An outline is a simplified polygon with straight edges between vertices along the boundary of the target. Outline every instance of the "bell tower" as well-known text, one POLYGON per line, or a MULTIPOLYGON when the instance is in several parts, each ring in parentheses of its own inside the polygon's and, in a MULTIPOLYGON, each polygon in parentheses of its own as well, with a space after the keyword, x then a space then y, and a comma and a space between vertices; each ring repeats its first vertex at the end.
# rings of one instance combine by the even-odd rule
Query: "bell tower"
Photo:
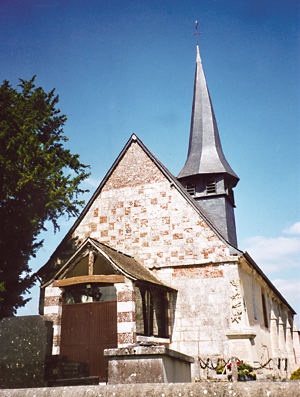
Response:
POLYGON ((197 52, 193 102, 188 153, 186 163, 177 178, 181 184, 185 187, 189 194, 197 201, 226 239, 235 247, 237 247, 237 242, 234 212, 235 206, 233 188, 237 185, 239 178, 232 169, 226 159, 223 152, 213 108, 204 73, 198 43, 197 46, 197 52))

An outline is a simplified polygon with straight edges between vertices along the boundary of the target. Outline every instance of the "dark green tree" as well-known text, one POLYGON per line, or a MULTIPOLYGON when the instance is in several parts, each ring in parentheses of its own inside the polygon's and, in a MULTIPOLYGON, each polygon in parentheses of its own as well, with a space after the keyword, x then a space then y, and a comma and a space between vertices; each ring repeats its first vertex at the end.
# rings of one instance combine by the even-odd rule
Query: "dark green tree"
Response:
POLYGON ((84 201, 79 200, 78 195, 87 191, 80 189, 80 183, 88 177, 87 166, 81 163, 77 154, 72 154, 63 145, 67 140, 62 128, 66 121, 66 116, 61 114, 60 110, 56 108, 58 101, 58 96, 54 94, 54 89, 47 94, 41 87, 35 87, 34 83, 35 77, 28 81, 20 79, 19 89, 15 89, 5 80, 0 88, 0 271, 0 319, 7 316, 13 316, 18 308, 24 306, 29 299, 23 296, 35 284, 35 277, 31 275, 31 270, 28 265, 29 259, 34 256, 43 243, 38 237, 39 233, 45 229, 45 221, 51 221, 54 227, 54 232, 59 229, 58 218, 62 215, 72 216, 77 215, 84 201))

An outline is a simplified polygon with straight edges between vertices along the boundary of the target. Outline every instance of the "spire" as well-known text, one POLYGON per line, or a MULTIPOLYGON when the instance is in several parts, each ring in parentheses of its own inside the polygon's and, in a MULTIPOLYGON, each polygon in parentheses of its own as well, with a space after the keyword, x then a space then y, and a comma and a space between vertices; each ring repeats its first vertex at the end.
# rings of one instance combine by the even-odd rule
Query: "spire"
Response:
POLYGON ((217 125, 204 73, 200 56, 199 46, 197 44, 197 51, 196 68, 194 86, 194 96, 193 101, 189 144, 187 160, 183 168, 179 173, 178 178, 182 178, 192 175, 200 174, 227 173, 235 179, 234 187, 239 179, 228 163, 223 153, 222 149, 217 125))
POLYGON ((177 177, 180 182, 206 212, 225 238, 235 247, 237 247, 236 229, 235 225, 234 208, 235 207, 233 189, 239 181, 239 179, 230 166, 225 157, 222 149, 217 125, 202 65, 198 43, 197 46, 197 52, 193 102, 188 153, 186 162, 183 168, 177 177))

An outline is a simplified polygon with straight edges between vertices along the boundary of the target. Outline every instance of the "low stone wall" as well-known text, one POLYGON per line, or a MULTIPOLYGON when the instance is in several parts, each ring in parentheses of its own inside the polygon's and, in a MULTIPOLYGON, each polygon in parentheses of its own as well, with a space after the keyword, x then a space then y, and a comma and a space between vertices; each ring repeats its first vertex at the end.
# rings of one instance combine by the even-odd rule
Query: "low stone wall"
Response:
POLYGON ((235 383, 229 382, 211 382, 189 383, 165 384, 140 384, 85 386, 46 388, 26 389, 12 389, 0 390, 0 397, 87 397, 116 397, 120 396, 133 397, 143 397, 141 396, 153 397, 157 396, 164 397, 172 397, 176 396, 185 397, 202 397, 257 397, 300 397, 300 381, 291 381, 289 382, 239 382, 235 383))

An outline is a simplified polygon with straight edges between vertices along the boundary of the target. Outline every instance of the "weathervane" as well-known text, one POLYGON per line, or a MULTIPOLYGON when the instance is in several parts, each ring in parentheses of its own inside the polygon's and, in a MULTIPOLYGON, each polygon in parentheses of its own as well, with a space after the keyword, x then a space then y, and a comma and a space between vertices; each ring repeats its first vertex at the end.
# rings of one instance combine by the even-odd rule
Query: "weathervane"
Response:
POLYGON ((191 34, 194 35, 196 35, 197 37, 197 44, 198 46, 198 35, 202 34, 202 32, 198 32, 198 21, 195 21, 195 25, 196 33, 191 34))

